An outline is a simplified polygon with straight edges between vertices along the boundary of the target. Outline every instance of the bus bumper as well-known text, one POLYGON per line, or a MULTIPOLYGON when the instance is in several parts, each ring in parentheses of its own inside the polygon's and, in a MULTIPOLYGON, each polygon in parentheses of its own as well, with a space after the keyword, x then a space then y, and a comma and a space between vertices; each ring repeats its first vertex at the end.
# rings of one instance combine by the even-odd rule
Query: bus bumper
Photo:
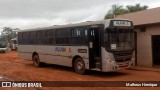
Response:
POLYGON ((130 68, 130 67, 135 65, 135 58, 133 58, 129 61, 123 62, 115 62, 114 60, 112 61, 107 60, 105 63, 105 67, 103 67, 102 71, 105 72, 115 71, 118 70, 123 69, 130 68))
POLYGON ((6 46, 5 48, 0 48, 0 52, 6 52, 8 50, 6 46))

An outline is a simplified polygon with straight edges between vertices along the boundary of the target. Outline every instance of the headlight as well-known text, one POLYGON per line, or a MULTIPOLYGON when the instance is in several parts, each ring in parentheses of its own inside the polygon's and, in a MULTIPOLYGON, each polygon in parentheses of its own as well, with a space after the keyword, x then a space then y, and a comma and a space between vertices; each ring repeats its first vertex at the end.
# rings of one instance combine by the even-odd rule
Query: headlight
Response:
POLYGON ((115 61, 112 59, 107 59, 108 64, 109 63, 113 63, 115 61))

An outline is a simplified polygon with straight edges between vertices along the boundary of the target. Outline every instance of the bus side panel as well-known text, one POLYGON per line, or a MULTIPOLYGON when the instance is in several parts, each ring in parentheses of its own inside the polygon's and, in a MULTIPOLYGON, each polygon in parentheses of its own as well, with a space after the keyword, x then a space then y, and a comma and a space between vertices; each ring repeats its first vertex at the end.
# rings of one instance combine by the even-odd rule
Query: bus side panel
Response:
MULTIPOLYGON (((84 61, 86 66, 86 69, 89 69, 89 65, 87 64, 89 64, 88 55, 87 50, 88 52, 88 47, 84 46, 86 47, 82 46, 46 46, 46 47, 44 46, 40 48, 46 49, 45 50, 45 52, 39 52, 37 52, 41 54, 40 55, 41 62, 43 62, 51 64, 55 64, 60 65, 67 66, 71 67, 72 65, 72 60, 74 56, 78 55, 83 58, 84 61), (43 55, 44 53, 46 58, 45 59, 41 59, 41 55, 43 55), (84 50, 82 51, 80 51, 80 50, 84 50), (79 51, 78 53, 78 49, 79 51), (87 52, 84 52, 85 51, 87 52)), ((39 50, 40 51, 40 49, 37 45, 36 50, 39 50)))
POLYGON ((42 46, 26 45, 18 45, 18 48, 19 56, 23 58, 24 59, 32 60, 32 54, 35 52, 39 55, 40 61, 43 60, 45 60, 45 55, 40 53, 44 53, 45 50, 44 50, 42 46), (37 47, 38 47, 38 48, 37 49, 37 47))
POLYGON ((34 47, 36 48, 32 50, 32 53, 35 52, 39 55, 40 62, 43 62, 46 58, 46 56, 45 53, 48 52, 44 49, 48 46, 44 46, 38 45, 34 47))
POLYGON ((84 59, 86 69, 89 69, 89 53, 88 46, 71 46, 71 54, 72 58, 77 55, 83 58, 83 61, 84 59))
POLYGON ((32 60, 32 56, 33 52, 36 52, 39 56, 40 62, 42 62, 50 64, 55 64, 60 65, 67 66, 71 67, 72 65, 72 61, 73 57, 77 55, 83 58, 83 59, 85 63, 86 69, 89 69, 88 48, 87 46, 46 46, 48 45, 44 46, 38 45, 37 46, 31 45, 18 45, 19 55, 21 57, 24 59, 32 60))
POLYGON ((39 46, 41 47, 37 46, 36 49, 37 50, 39 50, 37 52, 39 53, 41 62, 44 62, 50 64, 54 64, 66 66, 71 66, 71 62, 72 62, 70 58, 67 58, 70 56, 67 54, 70 54, 68 51, 60 46, 39 46), (41 56, 42 58, 45 54, 45 58, 42 59, 41 56), (58 52, 59 53, 56 52, 57 50, 58 52), (57 49, 55 48, 58 47, 57 49))
POLYGON ((105 72, 109 71, 113 71, 113 63, 112 62, 108 62, 114 60, 113 55, 107 52, 105 48, 103 47, 101 47, 102 55, 102 71, 105 72))
POLYGON ((32 53, 34 49, 34 46, 32 45, 33 46, 29 45, 18 45, 18 53, 21 58, 29 60, 32 60, 32 53))

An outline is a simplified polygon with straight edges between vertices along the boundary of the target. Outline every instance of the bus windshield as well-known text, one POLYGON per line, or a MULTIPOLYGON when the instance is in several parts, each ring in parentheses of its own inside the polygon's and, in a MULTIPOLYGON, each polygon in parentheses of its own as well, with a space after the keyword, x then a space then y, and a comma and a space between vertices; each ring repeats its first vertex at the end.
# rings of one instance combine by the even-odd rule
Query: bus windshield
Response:
POLYGON ((0 42, 0 48, 6 48, 7 47, 7 43, 3 42, 0 42))
POLYGON ((14 44, 17 44, 17 40, 12 40, 13 45, 14 44))
POLYGON ((133 29, 125 28, 107 28, 105 33, 104 36, 105 48, 110 51, 120 51, 133 50, 134 48, 134 31, 133 29))

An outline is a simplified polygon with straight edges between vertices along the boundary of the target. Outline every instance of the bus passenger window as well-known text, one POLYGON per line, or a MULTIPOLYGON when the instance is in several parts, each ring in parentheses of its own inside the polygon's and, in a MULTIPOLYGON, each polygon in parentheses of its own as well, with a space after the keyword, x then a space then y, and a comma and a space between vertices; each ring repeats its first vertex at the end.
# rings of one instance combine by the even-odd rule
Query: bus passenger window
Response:
POLYGON ((87 36, 87 30, 85 30, 85 36, 87 36))
POLYGON ((56 30, 56 44, 69 44, 69 30, 63 29, 65 30, 56 30))
POLYGON ((75 29, 71 29, 70 43, 71 44, 78 45, 82 45, 83 43, 83 45, 87 43, 87 30, 84 28, 73 28, 75 29))
POLYGON ((45 31, 45 35, 44 39, 45 37, 44 42, 45 45, 49 45, 53 44, 53 38, 54 40, 53 34, 53 30, 47 30, 45 31))

